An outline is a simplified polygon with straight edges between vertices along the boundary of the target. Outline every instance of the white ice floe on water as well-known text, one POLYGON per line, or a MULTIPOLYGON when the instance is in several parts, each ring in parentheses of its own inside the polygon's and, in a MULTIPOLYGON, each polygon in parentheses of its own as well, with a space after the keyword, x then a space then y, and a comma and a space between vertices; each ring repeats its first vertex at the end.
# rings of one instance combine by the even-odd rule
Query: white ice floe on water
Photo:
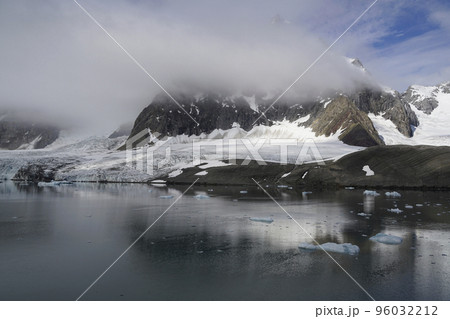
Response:
POLYGON ((152 179, 151 184, 166 184, 166 181, 164 180, 153 180, 152 179))
POLYGON ((240 191, 240 194, 247 194, 248 192, 244 190, 240 191))
POLYGON ((398 198, 401 197, 401 194, 395 191, 391 192, 387 192, 384 194, 388 197, 394 198, 398 198))
POLYGON ((208 174, 208 172, 206 171, 202 171, 195 174, 197 176, 204 176, 208 174))
POLYGON ((369 217, 373 215, 369 213, 360 212, 362 213, 359 213, 356 215, 364 217, 369 217))
POLYGON ((207 199, 211 198, 210 197, 210 196, 202 194, 198 194, 200 195, 195 195, 194 198, 198 200, 207 199))
POLYGON ((413 209, 414 207, 414 206, 406 204, 405 207, 407 209, 413 209))
POLYGON ((171 195, 164 195, 159 197, 162 199, 171 199, 175 196, 171 195))
POLYGON ((270 218, 258 217, 253 217, 249 218, 250 220, 250 221, 266 223, 272 223, 274 220, 273 219, 269 217, 270 218))
POLYGON ((54 187, 62 185, 68 185, 73 184, 72 182, 62 181, 53 181, 49 182, 40 182, 38 183, 38 187, 54 187))
POLYGON ((402 243, 403 239, 400 237, 392 235, 381 233, 376 234, 376 235, 369 238, 371 241, 375 241, 383 244, 392 245, 398 245, 402 243))
POLYGON ((359 254, 360 249, 359 248, 359 247, 350 243, 339 244, 330 242, 325 244, 317 245, 306 243, 301 243, 299 246, 300 249, 311 250, 322 250, 322 249, 328 252, 334 252, 344 254, 355 255, 359 254))
POLYGON ((284 178, 290 175, 292 173, 290 172, 284 174, 280 177, 283 178, 284 178))
POLYGON ((371 190, 365 190, 363 194, 365 196, 379 196, 380 194, 378 192, 371 190))
POLYGON ((366 176, 373 176, 375 175, 374 171, 370 169, 369 165, 366 165, 361 169, 366 172, 366 176))
POLYGON ((403 210, 401 210, 398 208, 391 208, 393 209, 389 209, 386 211, 393 213, 399 214, 403 212, 403 210))

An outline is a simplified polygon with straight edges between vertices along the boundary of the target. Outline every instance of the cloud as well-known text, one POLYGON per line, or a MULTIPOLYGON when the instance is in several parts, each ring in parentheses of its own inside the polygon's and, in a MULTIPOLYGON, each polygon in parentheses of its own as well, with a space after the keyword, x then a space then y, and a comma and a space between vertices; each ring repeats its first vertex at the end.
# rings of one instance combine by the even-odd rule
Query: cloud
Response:
MULTIPOLYGON (((80 1, 115 38, 169 91, 174 92, 186 87, 243 89, 255 87, 262 90, 286 88, 337 38, 372 1, 295 0, 275 1, 162 0, 144 1, 139 0, 80 1), (292 23, 283 25, 273 25, 269 22, 278 13, 292 23)), ((0 1, 0 36, 2 43, 0 54, 0 107, 33 108, 50 115, 48 117, 65 125, 75 125, 96 128, 100 131, 112 130, 122 122, 132 121, 160 90, 72 1, 23 1, 0 1)), ((378 78, 397 88, 404 86, 406 81, 437 72, 437 64, 428 66, 423 61, 431 52, 432 56, 442 58, 445 51, 445 41, 441 39, 442 47, 429 50, 429 41, 440 37, 438 32, 421 37, 424 48, 421 52, 410 40, 392 49, 374 48, 373 44, 390 34, 403 5, 413 2, 388 0, 380 2, 294 87, 293 92, 313 95, 326 88, 347 90, 362 82, 371 83, 369 79, 346 62, 342 55, 358 56, 378 78)))

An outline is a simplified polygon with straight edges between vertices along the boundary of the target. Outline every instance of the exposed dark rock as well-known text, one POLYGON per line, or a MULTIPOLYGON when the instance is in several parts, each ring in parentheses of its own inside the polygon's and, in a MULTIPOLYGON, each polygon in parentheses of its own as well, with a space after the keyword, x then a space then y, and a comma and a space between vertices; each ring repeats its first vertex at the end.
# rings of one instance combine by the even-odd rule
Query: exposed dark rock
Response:
MULTIPOLYGON (((407 102, 412 104, 418 109, 427 114, 431 114, 434 109, 438 107, 438 103, 435 97, 429 97, 424 98, 417 94, 413 87, 409 87, 405 93, 403 95, 403 99, 407 102)), ((439 92, 437 87, 434 93, 435 93, 439 92)))
POLYGON ((34 149, 41 149, 53 143, 59 136, 59 129, 53 126, 42 124, 29 122, 12 118, 11 119, 6 115, 0 122, 0 148, 3 149, 14 150, 22 147, 26 147, 34 149))
MULTIPOLYGON (((300 188, 317 189, 339 188, 350 186, 361 188, 414 189, 450 189, 450 147, 418 146, 401 146, 375 146, 362 151, 350 154, 335 162, 329 162, 324 165, 311 164, 301 165, 281 165, 272 163, 262 166, 253 161, 248 165, 236 165, 212 168, 207 169, 208 174, 201 177, 198 183, 216 185, 255 185, 253 179, 263 184, 282 184, 300 188), (362 170, 366 164, 376 173, 372 176, 366 176, 366 172, 362 170), (284 173, 290 173, 287 177, 280 179, 284 173)), ((171 183, 190 184, 200 176, 194 175, 202 170, 197 167, 184 169, 183 174, 173 178, 166 179, 171 183)))
POLYGON ((310 126, 316 134, 316 136, 322 135, 329 136, 338 132, 341 128, 343 131, 339 137, 340 140, 349 145, 362 146, 367 147, 384 144, 366 113, 360 111, 350 99, 344 96, 339 96, 330 102, 325 109, 322 106, 320 114, 310 123, 310 126))
POLYGON ((112 133, 108 138, 112 139, 115 138, 120 137, 129 136, 133 128, 133 124, 131 123, 125 123, 127 124, 123 124, 112 133))
POLYGON ((413 126, 417 127, 419 124, 416 114, 412 111, 409 105, 403 101, 399 93, 391 94, 375 90, 365 89, 351 96, 357 107, 365 113, 372 113, 376 115, 382 114, 385 119, 391 120, 402 134, 408 137, 413 137, 413 126))

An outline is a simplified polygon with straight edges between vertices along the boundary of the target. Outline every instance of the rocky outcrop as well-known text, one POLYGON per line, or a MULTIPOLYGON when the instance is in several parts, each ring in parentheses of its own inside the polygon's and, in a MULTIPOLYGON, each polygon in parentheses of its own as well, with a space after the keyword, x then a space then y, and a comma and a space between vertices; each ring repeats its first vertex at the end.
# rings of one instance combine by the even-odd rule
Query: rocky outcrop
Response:
POLYGON ((375 90, 365 89, 351 96, 357 107, 365 113, 372 113, 376 115, 382 115, 385 119, 390 120, 395 124, 400 133, 408 137, 412 137, 414 132, 413 127, 417 127, 419 124, 416 114, 412 111, 410 107, 402 98, 397 91, 393 94, 375 90))
POLYGON ((316 136, 325 135, 327 137, 340 131, 339 139, 345 143, 351 145, 367 147, 384 144, 373 125, 367 114, 358 109, 354 103, 348 97, 340 96, 330 102, 325 109, 322 106, 322 111, 311 121, 310 126, 316 134, 316 136))
POLYGON ((131 123, 125 123, 127 124, 123 124, 112 133, 108 138, 112 139, 120 137, 128 137, 130 134, 133 128, 133 124, 131 123))
MULTIPOLYGON (((234 165, 212 168, 208 168, 208 174, 203 176, 198 180, 197 184, 224 185, 255 185, 255 180, 266 185, 282 184, 302 189, 330 189, 343 188, 349 186, 360 188, 410 189, 437 189, 446 190, 450 189, 450 147, 418 146, 375 146, 358 152, 352 153, 334 162, 330 161, 323 165, 318 165, 313 163, 302 165, 267 163, 262 166, 253 161, 248 165, 234 165), (375 175, 368 176, 363 169, 367 164, 375 175)), ((196 174, 202 170, 198 167, 183 169, 183 173, 175 177, 166 179, 169 183, 182 184, 190 184, 198 178, 196 174)))
POLYGON ((42 149, 54 142, 59 136, 59 129, 53 126, 43 124, 28 122, 22 120, 11 118, 5 114, 0 121, 0 149, 14 150, 19 148, 26 149, 42 149))
POLYGON ((415 106, 419 110, 429 115, 439 106, 439 104, 436 98, 438 93, 441 92, 446 94, 450 94, 450 81, 433 87, 425 87, 416 85, 410 86, 407 90, 403 95, 403 100, 415 106))

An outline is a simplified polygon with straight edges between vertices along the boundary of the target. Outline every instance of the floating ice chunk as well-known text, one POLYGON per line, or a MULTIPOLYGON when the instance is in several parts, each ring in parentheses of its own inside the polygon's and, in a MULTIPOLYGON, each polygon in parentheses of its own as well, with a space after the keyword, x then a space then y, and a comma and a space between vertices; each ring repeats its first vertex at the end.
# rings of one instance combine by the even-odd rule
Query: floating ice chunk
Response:
POLYGON ((366 176, 373 176, 375 175, 374 171, 370 169, 369 165, 366 165, 361 169, 366 172, 366 176))
POLYGON ((151 181, 151 184, 166 184, 166 181, 162 180, 155 180, 151 181))
POLYGON ((415 208, 411 205, 406 204, 405 207, 407 209, 412 209, 415 208))
POLYGON ((273 219, 269 217, 269 218, 252 217, 250 218, 248 218, 252 221, 256 222, 269 223, 269 224, 273 222, 274 221, 273 219))
POLYGON ((401 194, 397 192, 393 191, 394 192, 387 192, 384 194, 388 197, 397 198, 401 197, 401 194))
POLYGON ((207 195, 200 194, 193 197, 196 199, 199 200, 205 199, 207 199, 211 198, 207 195))
POLYGON ((54 187, 62 185, 68 185, 73 184, 73 182, 65 181, 53 181, 49 182, 40 182, 38 183, 38 187, 54 187))
POLYGON ((301 193, 303 194, 301 195, 308 195, 313 193, 310 191, 305 191, 301 193))
POLYGON ((244 190, 239 192, 242 194, 247 194, 248 192, 244 190))
POLYGON ((307 176, 308 172, 307 170, 303 175, 302 178, 303 179, 307 176))
POLYGON ((362 212, 357 214, 358 216, 367 217, 372 216, 372 214, 369 214, 367 213, 362 212))
POLYGON ((204 176, 208 174, 208 172, 206 171, 202 171, 195 174, 197 176, 204 176))
POLYGON ((399 214, 403 212, 404 211, 397 208, 391 208, 393 209, 388 209, 387 211, 392 213, 396 213, 399 214))
POLYGON ((160 196, 161 199, 170 199, 174 197, 173 195, 163 195, 165 196, 160 196))
POLYGON ((398 245, 402 243, 403 239, 400 237, 392 235, 381 233, 379 233, 369 238, 370 240, 385 244, 392 245, 398 245))
POLYGON ((363 194, 366 196, 379 196, 380 194, 375 191, 369 190, 365 190, 363 194))
POLYGON ((284 185, 277 185, 278 188, 287 188, 290 186, 284 185))
POLYGON ((416 204, 417 207, 423 207, 423 204, 416 204))
POLYGON ((346 190, 353 190, 356 188, 354 187, 345 187, 346 190))
POLYGON ((284 178, 290 175, 292 173, 290 172, 288 173, 286 173, 281 176, 281 178, 284 178))
POLYGON ((319 245, 315 245, 307 243, 301 243, 299 246, 300 249, 313 250, 320 250, 322 249, 328 252, 333 252, 352 255, 358 255, 360 250, 358 246, 347 243, 341 244, 333 243, 329 242, 324 244, 319 245))

